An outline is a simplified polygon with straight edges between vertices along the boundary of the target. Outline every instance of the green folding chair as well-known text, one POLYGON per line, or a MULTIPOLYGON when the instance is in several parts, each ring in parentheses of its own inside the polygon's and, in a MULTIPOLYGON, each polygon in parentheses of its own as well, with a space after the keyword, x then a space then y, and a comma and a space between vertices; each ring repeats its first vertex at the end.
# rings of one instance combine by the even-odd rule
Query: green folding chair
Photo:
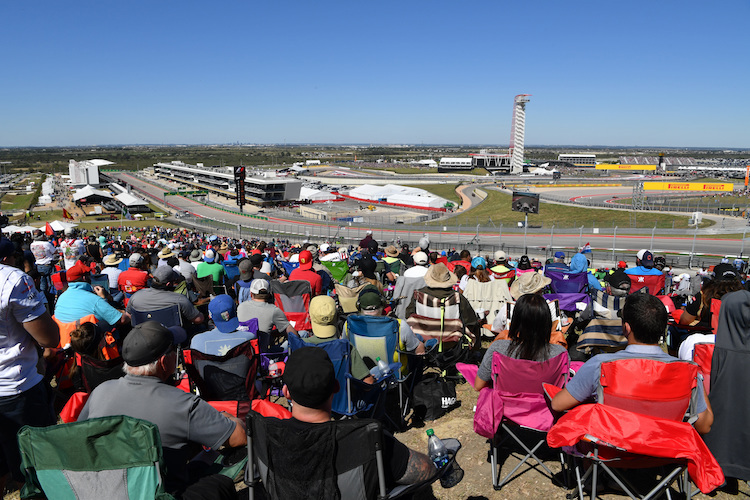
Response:
POLYGON ((23 427, 18 433, 18 438, 25 484, 20 492, 23 499, 42 495, 60 500, 99 499, 146 499, 165 500, 174 498, 165 492, 162 474, 164 465, 161 442, 158 428, 150 422, 126 416, 111 416, 46 427, 23 427))

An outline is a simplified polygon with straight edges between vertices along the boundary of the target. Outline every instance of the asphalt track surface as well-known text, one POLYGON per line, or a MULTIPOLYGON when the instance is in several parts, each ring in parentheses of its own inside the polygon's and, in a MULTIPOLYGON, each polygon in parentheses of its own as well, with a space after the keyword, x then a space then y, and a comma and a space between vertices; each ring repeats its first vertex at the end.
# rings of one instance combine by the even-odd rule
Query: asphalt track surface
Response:
MULTIPOLYGON (((584 228, 583 234, 554 234, 552 239, 548 230, 541 234, 530 229, 526 236, 522 233, 508 233, 507 229, 500 234, 480 233, 479 237, 482 247, 506 245, 534 247, 577 248, 586 242, 601 252, 614 248, 618 252, 636 251, 642 248, 650 248, 658 253, 671 252, 690 254, 693 245, 693 235, 688 233, 678 236, 654 234, 652 246, 651 235, 614 235, 591 234, 591 228, 584 228)), ((278 230, 288 227, 300 234, 309 234, 311 239, 323 239, 336 232, 352 239, 364 238, 367 228, 347 227, 342 232, 340 226, 296 220, 284 215, 277 217, 267 212, 268 221, 252 219, 206 206, 181 196, 169 196, 166 201, 173 210, 186 210, 201 217, 211 218, 242 225, 278 230)), ((401 239, 405 241, 418 239, 426 231, 435 246, 444 247, 471 243, 476 233, 444 232, 431 228, 402 228, 373 229, 373 237, 382 242, 391 242, 401 239)), ((695 239, 695 253, 715 256, 738 255, 743 246, 741 237, 730 239, 707 236, 700 236, 695 239)), ((126 182, 158 199, 163 201, 163 189, 143 181, 126 173, 109 174, 126 182)), ((750 253, 750 241, 745 240, 744 254, 750 253)), ((624 192, 623 187, 613 188, 613 192, 624 192)), ((581 189, 566 191, 580 194, 581 189)), ((561 190, 555 192, 559 197, 565 191, 561 190)), ((738 226, 738 233, 743 232, 743 226, 738 226)))

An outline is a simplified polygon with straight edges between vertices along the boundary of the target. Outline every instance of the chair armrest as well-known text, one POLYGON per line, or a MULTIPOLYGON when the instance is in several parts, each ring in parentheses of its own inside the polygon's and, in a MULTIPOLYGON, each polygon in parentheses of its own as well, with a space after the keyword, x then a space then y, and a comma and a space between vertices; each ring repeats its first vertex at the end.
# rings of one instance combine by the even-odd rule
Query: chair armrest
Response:
POLYGON ((551 384, 545 383, 543 383, 542 385, 545 393, 547 397, 551 400, 553 399, 555 395, 562 391, 562 388, 556 386, 551 384))

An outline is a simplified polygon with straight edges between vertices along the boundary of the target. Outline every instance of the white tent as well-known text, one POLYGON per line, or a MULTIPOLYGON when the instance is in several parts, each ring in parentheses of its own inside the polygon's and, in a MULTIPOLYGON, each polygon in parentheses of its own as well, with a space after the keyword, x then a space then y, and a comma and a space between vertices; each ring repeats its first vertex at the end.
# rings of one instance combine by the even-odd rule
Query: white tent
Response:
POLYGON ((19 232, 19 227, 14 225, 10 225, 0 229, 4 233, 10 234, 14 233, 19 232))
POLYGON ((302 187, 298 199, 299 201, 308 200, 312 202, 318 201, 322 201, 335 200, 336 196, 329 192, 310 188, 306 187, 302 187))
POLYGON ((72 223, 55 220, 57 221, 50 222, 50 225, 54 231, 63 231, 67 228, 77 227, 76 226, 78 225, 72 223))
POLYGON ((109 192, 95 189, 90 185, 88 185, 76 191, 73 196, 73 200, 76 201, 87 198, 93 196, 98 196, 111 199, 113 195, 109 192))
POLYGON ((147 206, 148 204, 147 202, 126 192, 124 192, 115 196, 115 200, 116 199, 128 207, 139 206, 147 206))
POLYGON ((38 228, 31 226, 20 226, 10 225, 2 228, 2 232, 9 234, 17 233, 21 232, 22 233, 32 232, 38 228))
POLYGON ((394 194, 396 195, 389 196, 387 200, 389 203, 393 203, 401 205, 405 205, 428 208, 439 208, 444 207, 447 202, 447 200, 436 196, 430 195, 421 196, 409 194, 394 194))

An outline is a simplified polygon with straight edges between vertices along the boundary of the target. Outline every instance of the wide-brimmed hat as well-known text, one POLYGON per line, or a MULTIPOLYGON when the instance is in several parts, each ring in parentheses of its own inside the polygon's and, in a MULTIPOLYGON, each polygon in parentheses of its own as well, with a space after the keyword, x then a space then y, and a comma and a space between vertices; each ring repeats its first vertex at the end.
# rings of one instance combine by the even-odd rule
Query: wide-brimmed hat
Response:
POLYGON ((390 245, 385 248, 385 254, 390 257, 398 257, 399 253, 397 249, 394 245, 390 245))
POLYGON ((192 262, 197 262, 201 261, 203 257, 203 252, 199 249, 195 249, 190 252, 189 260, 192 262))
POLYGON ((520 275, 514 280, 510 288, 510 295, 516 300, 526 294, 533 294, 546 287, 551 283, 551 279, 544 276, 540 273, 536 272, 528 272, 520 275))
POLYGON ((169 247, 165 247, 158 253, 158 257, 161 259, 166 259, 175 256, 173 252, 169 247))
POLYGON ((117 265, 122 262, 123 258, 119 257, 115 254, 109 254, 103 258, 103 264, 106 266, 113 266, 117 265))
POLYGON ((425 283, 428 287, 435 288, 450 288, 458 282, 457 276, 452 272, 441 262, 430 267, 424 277, 425 283))

